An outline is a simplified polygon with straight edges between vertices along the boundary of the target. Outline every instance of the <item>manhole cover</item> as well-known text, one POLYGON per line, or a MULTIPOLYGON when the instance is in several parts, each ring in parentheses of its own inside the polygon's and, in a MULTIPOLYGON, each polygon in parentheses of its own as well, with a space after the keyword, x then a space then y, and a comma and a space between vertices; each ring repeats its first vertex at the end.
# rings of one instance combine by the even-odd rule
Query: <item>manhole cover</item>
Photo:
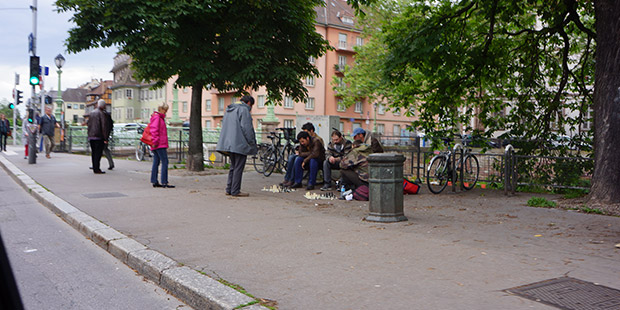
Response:
POLYGON ((573 310, 620 310, 620 290, 615 289, 568 277, 562 277, 543 281, 514 288, 503 290, 510 293, 562 309, 573 310))
POLYGON ((81 194, 85 197, 90 198, 88 199, 107 198, 124 197, 128 196, 127 195, 117 192, 102 192, 100 193, 87 193, 81 194))

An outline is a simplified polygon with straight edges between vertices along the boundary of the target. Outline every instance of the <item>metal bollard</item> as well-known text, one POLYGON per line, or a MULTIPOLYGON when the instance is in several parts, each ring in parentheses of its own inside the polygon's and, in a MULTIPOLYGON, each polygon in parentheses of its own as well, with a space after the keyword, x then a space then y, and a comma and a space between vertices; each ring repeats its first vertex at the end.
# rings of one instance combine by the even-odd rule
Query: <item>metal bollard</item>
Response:
POLYGON ((378 153, 372 154, 368 157, 369 167, 369 214, 365 219, 366 221, 379 222, 393 222, 408 221, 403 212, 403 165, 405 158, 403 155, 394 153, 378 153))

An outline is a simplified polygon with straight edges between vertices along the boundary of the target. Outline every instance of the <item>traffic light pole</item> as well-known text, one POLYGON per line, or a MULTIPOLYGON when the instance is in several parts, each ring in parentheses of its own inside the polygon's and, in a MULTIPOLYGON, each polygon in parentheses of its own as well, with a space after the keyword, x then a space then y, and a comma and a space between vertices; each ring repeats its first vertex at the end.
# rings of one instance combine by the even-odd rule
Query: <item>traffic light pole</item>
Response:
MULTIPOLYGON (((29 123, 27 126, 27 130, 29 131, 28 148, 29 148, 28 161, 29 164, 36 164, 36 155, 37 149, 36 144, 38 127, 36 121, 36 117, 33 117, 33 123, 29 123)), ((37 0, 33 0, 33 4, 31 8, 33 15, 33 28, 32 49, 31 47, 32 56, 36 56, 36 49, 37 27, 37 0)), ((28 107, 30 109, 36 109, 36 98, 37 100, 35 85, 32 85, 31 99, 30 104, 28 107)))

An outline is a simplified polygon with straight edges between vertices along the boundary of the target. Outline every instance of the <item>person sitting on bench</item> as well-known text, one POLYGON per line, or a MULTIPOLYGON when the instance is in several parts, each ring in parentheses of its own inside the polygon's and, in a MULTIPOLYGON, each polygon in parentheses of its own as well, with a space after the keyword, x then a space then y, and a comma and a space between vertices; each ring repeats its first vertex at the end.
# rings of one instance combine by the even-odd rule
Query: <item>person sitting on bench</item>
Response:
POLYGON ((323 170, 324 184, 321 190, 326 191, 332 190, 332 170, 340 170, 340 162, 344 156, 350 152, 352 148, 352 142, 344 138, 341 132, 337 130, 334 130, 331 135, 331 141, 326 149, 328 153, 324 162, 323 163, 323 170))
POLYGON ((320 162, 321 164, 325 158, 325 150, 322 144, 315 138, 311 137, 309 133, 304 130, 297 135, 300 145, 298 156, 295 158, 294 171, 294 183, 291 188, 302 188, 303 170, 308 169, 310 170, 307 190, 313 190, 315 185, 320 162))

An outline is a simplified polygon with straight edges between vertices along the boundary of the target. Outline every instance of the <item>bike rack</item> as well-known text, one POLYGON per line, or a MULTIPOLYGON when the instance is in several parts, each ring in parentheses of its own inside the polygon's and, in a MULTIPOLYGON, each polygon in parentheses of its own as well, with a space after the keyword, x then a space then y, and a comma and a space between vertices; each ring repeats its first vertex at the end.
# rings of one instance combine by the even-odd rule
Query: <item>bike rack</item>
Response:
POLYGON ((508 195, 509 188, 513 196, 515 194, 516 182, 516 169, 514 169, 515 165, 514 147, 510 143, 505 147, 504 160, 505 164, 504 175, 504 195, 508 195))
MULTIPOLYGON (((456 182, 458 182, 456 174, 456 158, 457 150, 460 150, 460 156, 461 161, 460 165, 461 173, 463 169, 463 160, 464 150, 463 146, 459 143, 456 143, 453 148, 453 152, 451 164, 452 174, 452 191, 456 193, 456 182)), ((461 182, 460 190, 463 191, 463 183, 461 182)))

